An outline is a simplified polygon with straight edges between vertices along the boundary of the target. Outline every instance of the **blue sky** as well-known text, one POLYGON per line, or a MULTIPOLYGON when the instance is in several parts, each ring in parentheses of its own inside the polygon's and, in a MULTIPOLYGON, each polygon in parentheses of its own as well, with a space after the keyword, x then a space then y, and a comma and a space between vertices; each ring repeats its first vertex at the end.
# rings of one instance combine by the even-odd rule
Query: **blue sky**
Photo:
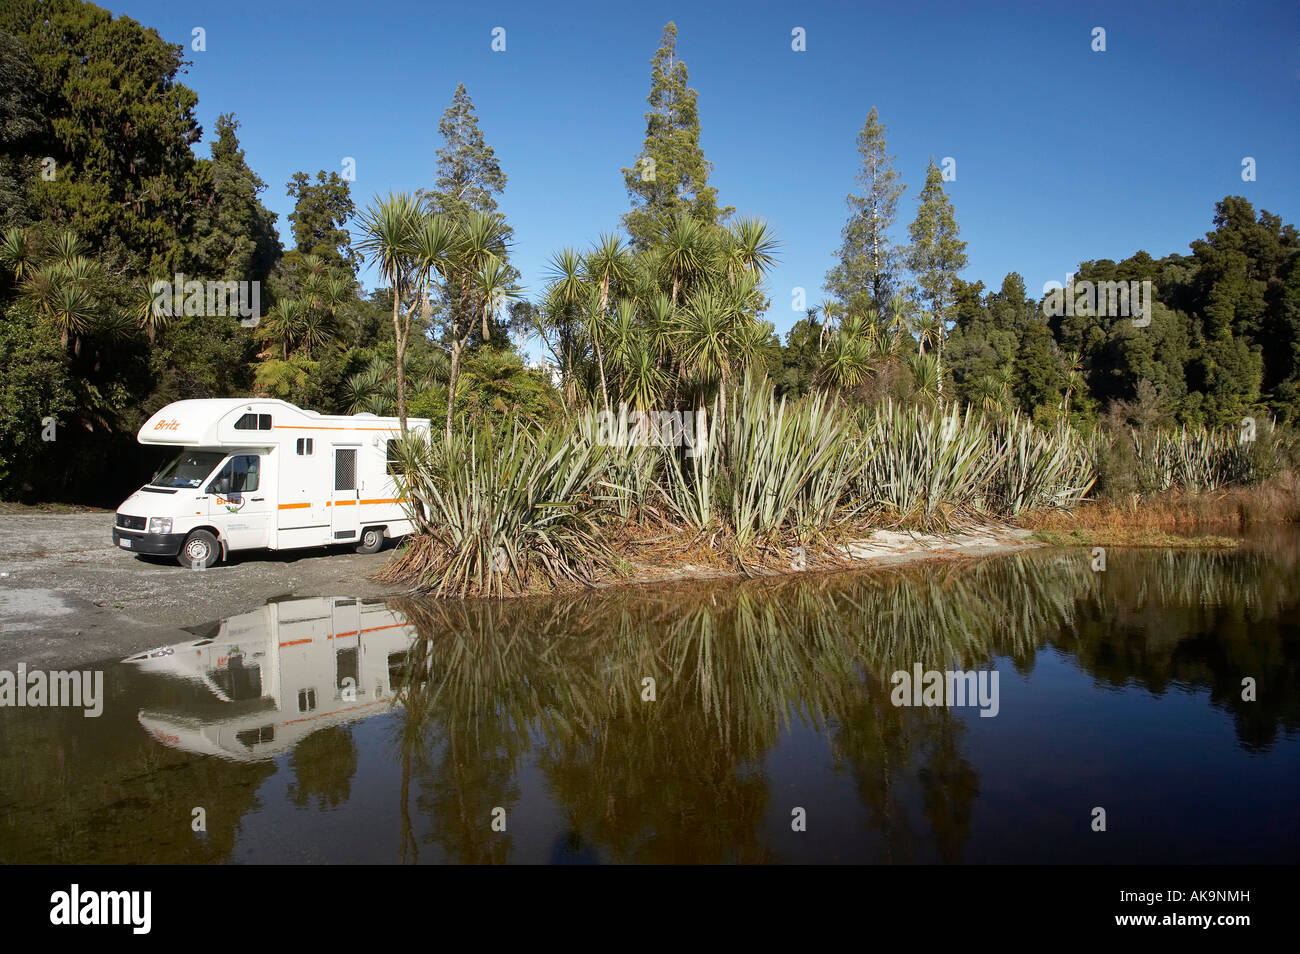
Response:
POLYGON ((791 309, 793 287, 805 287, 809 306, 821 301, 857 170, 855 137, 872 105, 877 105, 904 183, 896 237, 905 239, 928 158, 954 157, 958 177, 948 185, 970 261, 962 277, 997 287, 1008 270, 1022 273, 1032 296, 1088 259, 1180 252, 1210 228, 1215 200, 1238 193, 1294 224, 1300 222, 1300 50, 1295 3, 1109 2, 1088 4, 1000 3, 991 11, 967 2, 870 4, 664 3, 480 3, 356 2, 276 3, 125 0, 107 5, 188 47, 185 83, 197 91, 206 147, 219 113, 235 112, 249 163, 269 185, 263 197, 288 239, 286 182, 295 171, 342 170, 343 157, 356 158, 355 199, 363 206, 377 194, 431 185, 441 116, 457 83, 465 82, 509 182, 500 204, 515 231, 514 259, 530 297, 540 296, 551 254, 564 245, 586 246, 617 225, 629 202, 619 169, 632 164, 642 144, 650 59, 668 19, 678 24, 678 48, 699 96, 703 145, 722 204, 768 219, 784 244, 768 285, 774 303, 768 317, 783 334, 800 314, 791 309), (189 51, 194 26, 206 30, 206 51, 189 51), (1242 182, 1242 158, 1256 159, 1257 181, 1242 182), (806 29, 806 52, 791 50, 792 28, 806 29), (506 52, 491 51, 493 28, 505 28, 506 52), (1096 26, 1106 29, 1106 52, 1090 49, 1096 26))

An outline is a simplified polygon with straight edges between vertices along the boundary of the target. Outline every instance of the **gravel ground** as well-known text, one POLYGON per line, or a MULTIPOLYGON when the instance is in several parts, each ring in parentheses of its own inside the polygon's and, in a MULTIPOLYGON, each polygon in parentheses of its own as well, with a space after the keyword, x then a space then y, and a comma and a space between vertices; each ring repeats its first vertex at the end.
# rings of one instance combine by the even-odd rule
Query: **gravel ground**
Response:
POLYGON ((32 668, 56 668, 114 659, 184 638, 177 631, 255 609, 272 598, 291 596, 346 596, 368 598, 400 591, 368 579, 389 557, 391 550, 363 556, 343 547, 274 552, 253 550, 234 554, 231 561, 201 572, 183 568, 170 558, 148 558, 116 548, 111 541, 112 512, 64 514, 0 514, 0 669, 12 670, 20 661, 32 668))

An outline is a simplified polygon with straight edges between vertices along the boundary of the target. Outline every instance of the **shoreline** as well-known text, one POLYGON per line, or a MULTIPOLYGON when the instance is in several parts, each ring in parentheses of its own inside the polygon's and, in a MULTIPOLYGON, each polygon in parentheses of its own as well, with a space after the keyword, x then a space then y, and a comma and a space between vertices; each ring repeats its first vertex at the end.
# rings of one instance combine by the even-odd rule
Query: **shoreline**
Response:
POLYGON ((411 596, 442 600, 527 600, 617 589, 734 580, 787 578, 807 574, 881 569, 930 562, 951 562, 1004 555, 1038 548, 1073 549, 1090 554, 1094 547, 1121 549, 1236 549, 1240 539, 1205 532, 1221 525, 1180 534, 1154 528, 1100 528, 1078 523, 1065 530, 1057 523, 1050 526, 1018 526, 1002 523, 973 525, 958 532, 923 533, 919 531, 879 529, 837 545, 818 548, 804 557, 805 566, 795 566, 790 558, 799 548, 759 548, 759 561, 745 564, 719 548, 671 537, 622 541, 614 546, 614 559, 623 569, 608 573, 588 584, 574 583, 487 595, 481 593, 435 596, 432 587, 400 579, 391 584, 411 596), (652 561, 632 558, 629 554, 665 539, 678 557, 652 561), (691 559, 694 552, 709 559, 691 559))
MULTIPOLYGON (((151 561, 112 546, 109 530, 112 515, 101 513, 29 513, 0 515, 0 669, 22 661, 32 667, 115 661, 137 652, 191 638, 188 629, 250 611, 275 600, 315 596, 342 596, 366 599, 428 596, 417 586, 375 580, 397 551, 391 547, 373 555, 359 555, 346 548, 250 552, 199 574, 166 560, 151 561)), ((596 591, 654 588, 697 583, 787 578, 795 576, 969 560, 1055 546, 1091 546, 1083 538, 1055 541, 1039 530, 997 524, 943 534, 880 530, 807 555, 803 568, 794 567, 789 551, 770 551, 763 563, 742 566, 713 550, 677 548, 656 563, 645 550, 628 560, 625 547, 622 565, 628 572, 583 585, 505 596, 509 599, 553 598, 596 591)), ((1225 538, 1179 538, 1182 546, 1219 546, 1225 538)), ((1171 546, 1179 543, 1149 542, 1148 546, 1171 546)), ((1141 540, 1118 545, 1143 546, 1141 540)), ((1090 538, 1097 531, 1081 528, 1090 538)))
MULTIPOLYGON (((634 572, 627 577, 599 581, 591 588, 601 590, 655 586, 666 584, 732 580, 788 578, 806 574, 819 574, 893 567, 928 562, 949 562, 1004 555, 1051 545, 1031 538, 1033 530, 1005 527, 979 527, 967 532, 947 534, 925 534, 907 531, 878 530, 863 538, 856 538, 835 548, 842 559, 810 561, 801 569, 791 564, 783 569, 768 563, 741 568, 684 563, 672 567, 633 563, 634 572)), ((507 598, 532 598, 548 594, 529 593, 507 598)))

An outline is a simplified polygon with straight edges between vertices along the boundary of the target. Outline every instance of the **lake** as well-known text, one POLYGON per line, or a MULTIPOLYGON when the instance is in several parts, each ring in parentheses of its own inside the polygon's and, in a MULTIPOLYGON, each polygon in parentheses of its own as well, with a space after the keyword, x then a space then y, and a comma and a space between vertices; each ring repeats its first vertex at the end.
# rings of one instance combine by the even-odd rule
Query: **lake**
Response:
POLYGON ((1300 534, 1286 528, 1248 539, 1239 551, 1112 550, 1099 573, 1088 551, 1040 550, 983 560, 728 583, 595 592, 578 598, 467 602, 290 598, 219 622, 196 621, 190 640, 103 665, 103 714, 87 719, 80 708, 0 707, 0 862, 74 863, 349 862, 376 863, 1295 863, 1300 857, 1300 534))

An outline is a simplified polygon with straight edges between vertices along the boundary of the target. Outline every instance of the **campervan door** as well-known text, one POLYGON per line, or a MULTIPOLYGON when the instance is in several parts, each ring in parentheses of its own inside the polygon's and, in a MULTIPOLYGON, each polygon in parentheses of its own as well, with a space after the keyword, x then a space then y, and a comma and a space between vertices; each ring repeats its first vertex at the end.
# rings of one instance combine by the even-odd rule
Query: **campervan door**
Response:
POLYGON ((277 496, 276 492, 274 447, 235 449, 209 485, 208 510, 211 524, 219 530, 228 550, 239 550, 268 547, 271 539, 277 496))
POLYGON ((333 479, 330 495, 331 525, 333 539, 338 541, 355 540, 360 530, 359 460, 362 448, 358 432, 348 433, 337 442, 332 442, 331 450, 333 479))

